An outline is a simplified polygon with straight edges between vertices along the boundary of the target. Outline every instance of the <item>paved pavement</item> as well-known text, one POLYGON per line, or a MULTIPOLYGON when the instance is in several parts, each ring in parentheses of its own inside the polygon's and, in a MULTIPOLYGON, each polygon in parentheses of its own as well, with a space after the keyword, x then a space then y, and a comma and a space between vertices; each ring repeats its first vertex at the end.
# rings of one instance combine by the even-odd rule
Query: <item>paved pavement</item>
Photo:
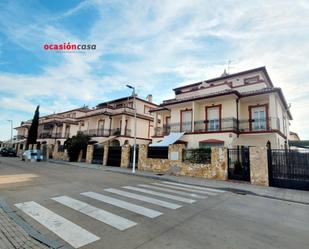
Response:
POLYGON ((265 248, 269 249, 286 248, 309 248, 309 226, 309 205, 258 197, 254 195, 242 195, 216 188, 201 187, 194 185, 134 176, 112 172, 108 170, 98 170, 55 163, 23 163, 19 159, 5 158, 0 158, 0 175, 7 179, 2 185, 0 177, 0 195, 18 215, 33 228, 45 237, 63 242, 69 248, 104 248, 119 249, 126 248, 155 249, 159 248, 180 249, 190 248, 194 249, 215 248, 222 249, 265 248), (7 183, 11 176, 16 181, 7 183))
MULTIPOLYGON (((263 197, 300 203, 309 205, 309 191, 304 191, 272 187, 255 186, 245 182, 227 181, 211 180, 202 178, 183 176, 178 176, 157 174, 152 172, 142 171, 137 170, 134 175, 144 177, 160 180, 195 185, 197 186, 215 188, 230 191, 237 193, 249 194, 263 197)), ((65 164, 74 166, 90 168, 132 175, 133 175, 132 171, 133 170, 124 168, 103 166, 96 164, 91 164, 71 162, 51 160, 51 163, 65 164)))

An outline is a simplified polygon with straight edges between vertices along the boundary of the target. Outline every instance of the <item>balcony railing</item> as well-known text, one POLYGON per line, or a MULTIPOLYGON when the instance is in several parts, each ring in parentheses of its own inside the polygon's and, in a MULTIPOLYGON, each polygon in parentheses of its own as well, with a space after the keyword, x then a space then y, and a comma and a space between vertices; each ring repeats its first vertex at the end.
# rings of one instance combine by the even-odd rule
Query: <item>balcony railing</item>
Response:
POLYGON ((105 137, 110 135, 109 133, 109 129, 91 129, 87 130, 81 131, 83 134, 88 135, 92 137, 105 137))
MULTIPOLYGON (((247 132, 259 132, 276 130, 280 130, 280 123, 278 118, 253 119, 249 120, 241 120, 237 121, 237 119, 233 117, 229 117, 229 118, 209 120, 199 120, 194 122, 194 133, 205 132, 220 132, 229 131, 238 133, 247 132)), ((191 121, 186 123, 173 123, 169 125, 161 127, 155 127, 155 136, 164 136, 169 134, 172 132, 183 132, 192 133, 192 125, 191 121)))
POLYGON ((63 136, 62 137, 62 133, 57 133, 47 132, 43 132, 39 134, 38 133, 38 138, 42 139, 51 138, 67 138, 69 137, 69 133, 67 133, 63 136))
POLYGON ((259 132, 276 130, 280 130, 280 122, 279 118, 274 117, 270 117, 270 118, 257 119, 245 120, 239 120, 239 131, 240 133, 245 132, 259 132))

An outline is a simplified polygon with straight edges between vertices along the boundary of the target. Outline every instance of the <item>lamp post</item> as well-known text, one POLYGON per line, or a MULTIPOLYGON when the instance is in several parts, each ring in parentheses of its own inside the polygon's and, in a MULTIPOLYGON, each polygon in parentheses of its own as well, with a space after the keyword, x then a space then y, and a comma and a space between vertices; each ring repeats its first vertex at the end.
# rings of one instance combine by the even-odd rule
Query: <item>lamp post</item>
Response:
POLYGON ((13 148, 13 121, 11 120, 6 120, 11 123, 11 145, 13 148))
POLYGON ((132 173, 135 173, 136 163, 136 135, 137 127, 136 106, 135 89, 136 88, 130 85, 125 85, 129 88, 133 90, 132 94, 133 96, 134 113, 134 137, 133 154, 133 158, 132 173))

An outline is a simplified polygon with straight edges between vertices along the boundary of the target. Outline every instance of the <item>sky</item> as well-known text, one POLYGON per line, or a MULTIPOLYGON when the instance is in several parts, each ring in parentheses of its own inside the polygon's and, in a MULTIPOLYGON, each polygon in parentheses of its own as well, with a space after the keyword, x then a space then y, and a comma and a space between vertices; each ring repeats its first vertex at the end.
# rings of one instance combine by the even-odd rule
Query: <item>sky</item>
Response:
POLYGON ((164 99, 173 98, 172 88, 183 85, 220 76, 230 60, 230 74, 265 65, 275 86, 281 87, 288 102, 294 119, 291 123, 290 129, 300 135, 301 139, 309 139, 308 119, 309 115, 309 27, 309 0, 282 1, 276 0, 221 1, 203 0, 131 0, 87 0, 83 1, 71 0, 0 0, 0 140, 8 139, 10 135, 10 123, 6 120, 13 120, 14 127, 18 126, 22 120, 27 120, 32 118, 36 106, 40 104, 40 114, 44 115, 79 107, 85 105, 92 107, 101 102, 130 95, 131 91, 124 85, 131 84, 135 86, 139 97, 144 98, 149 94, 153 94, 154 102, 160 104, 164 99), (79 53, 60 53, 44 49, 44 44, 95 44, 97 49, 79 53))

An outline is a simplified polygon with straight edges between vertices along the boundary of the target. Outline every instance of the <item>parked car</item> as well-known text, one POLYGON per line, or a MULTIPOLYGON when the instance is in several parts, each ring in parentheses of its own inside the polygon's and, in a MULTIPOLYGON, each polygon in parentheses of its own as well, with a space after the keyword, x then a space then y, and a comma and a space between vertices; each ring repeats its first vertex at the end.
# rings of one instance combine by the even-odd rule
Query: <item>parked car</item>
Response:
POLYGON ((43 160, 43 154, 41 150, 26 150, 22 155, 22 159, 23 161, 28 160, 32 160, 39 161, 43 160))
POLYGON ((6 157, 16 157, 16 150, 13 148, 2 148, 0 152, 1 156, 6 157))

